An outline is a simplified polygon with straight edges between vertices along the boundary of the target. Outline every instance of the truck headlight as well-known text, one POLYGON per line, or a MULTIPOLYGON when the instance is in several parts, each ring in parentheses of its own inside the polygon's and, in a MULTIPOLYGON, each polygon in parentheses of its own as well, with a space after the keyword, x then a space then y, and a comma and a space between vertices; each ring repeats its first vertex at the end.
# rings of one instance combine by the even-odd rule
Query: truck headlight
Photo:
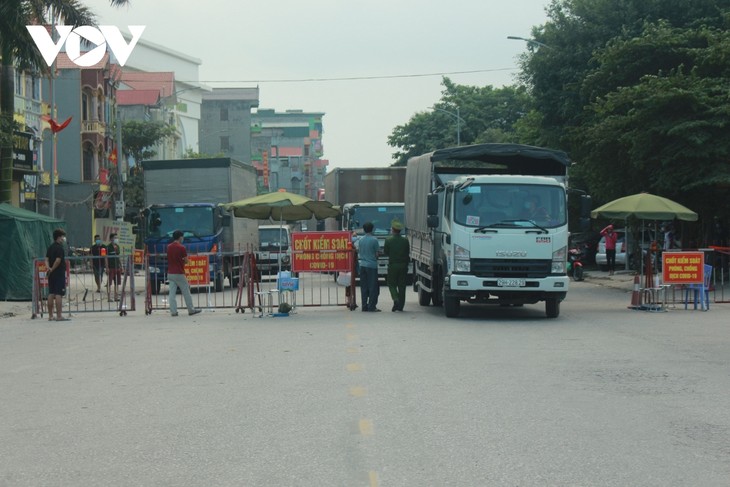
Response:
POLYGON ((470 251, 465 248, 455 244, 454 247, 454 262, 455 272, 470 272, 470 251))
POLYGON ((567 247, 563 247, 553 252, 552 259, 551 274, 566 274, 566 269, 567 247))
POLYGON ((290 256, 288 255, 284 255, 281 260, 283 264, 288 264, 290 260, 290 256))

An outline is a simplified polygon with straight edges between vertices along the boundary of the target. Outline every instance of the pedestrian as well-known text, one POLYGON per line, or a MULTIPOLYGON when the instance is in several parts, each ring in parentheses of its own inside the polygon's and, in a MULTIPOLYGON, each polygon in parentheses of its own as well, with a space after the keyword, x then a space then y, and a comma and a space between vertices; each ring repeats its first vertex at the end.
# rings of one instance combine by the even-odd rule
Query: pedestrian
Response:
POLYGON ((172 241, 167 247, 168 270, 169 290, 169 301, 171 316, 178 316, 176 296, 178 286, 184 298, 188 311, 188 315, 195 315, 202 311, 194 307, 189 285, 184 272, 184 267, 187 262, 187 253, 186 249, 182 244, 184 237, 184 233, 179 230, 174 230, 172 237, 172 241))
POLYGON ((614 230, 613 224, 608 224, 600 233, 605 239, 605 245, 607 265, 609 275, 613 275, 614 273, 616 253, 616 247, 618 235, 614 230))
POLYGON ((103 244, 102 238, 98 234, 94 236, 94 243, 91 248, 92 262, 92 268, 95 281, 97 288, 97 292, 102 293, 101 286, 103 281, 103 277, 105 265, 106 248, 103 244))
POLYGON ((53 235, 54 242, 48 247, 46 255, 47 277, 49 292, 47 305, 48 307, 49 321, 54 321, 54 306, 55 308, 55 321, 68 321, 71 319, 62 317, 62 299, 66 292, 66 265, 65 254, 66 232, 61 228, 54 230, 53 235))
MULTIPOLYGON (((107 278, 108 295, 112 286, 114 289, 114 301, 119 300, 119 287, 121 284, 121 277, 123 272, 123 268, 121 264, 119 241, 118 237, 116 233, 110 233, 110 243, 106 246, 108 267, 108 280, 107 278)), ((112 301, 111 296, 108 301, 112 301)))
POLYGON ((376 307, 379 295, 378 272, 378 255, 380 251, 380 246, 378 241, 372 234, 374 226, 371 222, 367 222, 362 226, 365 233, 358 241, 359 273, 360 279, 362 312, 377 312, 382 311, 376 307))
POLYGON ((388 258, 388 267, 386 279, 389 290, 394 303, 391 312, 403 311, 405 299, 410 248, 408 240, 401 235, 403 227, 401 222, 396 219, 391 222, 391 229, 392 235, 385 240, 384 247, 384 253, 388 258))

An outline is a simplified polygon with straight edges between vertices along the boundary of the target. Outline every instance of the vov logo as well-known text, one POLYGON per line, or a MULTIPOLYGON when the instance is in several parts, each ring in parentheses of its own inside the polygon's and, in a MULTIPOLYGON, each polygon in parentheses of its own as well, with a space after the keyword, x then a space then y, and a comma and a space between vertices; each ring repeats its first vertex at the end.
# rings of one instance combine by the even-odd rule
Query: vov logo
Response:
POLYGON ((127 26, 133 37, 128 45, 118 28, 114 26, 99 26, 98 28, 90 26, 82 26, 76 27, 65 25, 56 25, 55 27, 59 34, 59 39, 56 44, 45 26, 37 25, 28 25, 26 27, 48 66, 52 65, 65 42, 67 53, 72 62, 78 66, 85 67, 93 66, 103 59, 106 50, 107 44, 121 66, 123 67, 146 26, 127 26), (82 55, 81 50, 82 39, 86 42, 94 44, 94 48, 82 55))

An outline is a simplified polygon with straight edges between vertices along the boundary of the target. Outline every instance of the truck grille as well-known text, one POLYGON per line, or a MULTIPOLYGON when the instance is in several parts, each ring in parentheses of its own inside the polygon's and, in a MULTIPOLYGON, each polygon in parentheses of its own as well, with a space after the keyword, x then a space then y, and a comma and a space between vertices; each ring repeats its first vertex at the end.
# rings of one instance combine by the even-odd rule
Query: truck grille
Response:
POLYGON ((550 275, 552 263, 550 260, 526 260, 504 259, 471 259, 471 269, 473 274, 479 277, 514 278, 543 278, 550 275))

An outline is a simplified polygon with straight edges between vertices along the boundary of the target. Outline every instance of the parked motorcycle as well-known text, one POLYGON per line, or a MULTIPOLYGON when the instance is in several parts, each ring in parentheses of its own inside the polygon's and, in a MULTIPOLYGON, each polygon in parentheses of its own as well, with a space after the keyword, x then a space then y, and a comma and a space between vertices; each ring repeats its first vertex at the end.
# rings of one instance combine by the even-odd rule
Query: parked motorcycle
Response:
POLYGON ((568 252, 567 273, 576 281, 582 281, 584 278, 584 272, 582 260, 583 253, 581 249, 576 247, 572 247, 568 252))

